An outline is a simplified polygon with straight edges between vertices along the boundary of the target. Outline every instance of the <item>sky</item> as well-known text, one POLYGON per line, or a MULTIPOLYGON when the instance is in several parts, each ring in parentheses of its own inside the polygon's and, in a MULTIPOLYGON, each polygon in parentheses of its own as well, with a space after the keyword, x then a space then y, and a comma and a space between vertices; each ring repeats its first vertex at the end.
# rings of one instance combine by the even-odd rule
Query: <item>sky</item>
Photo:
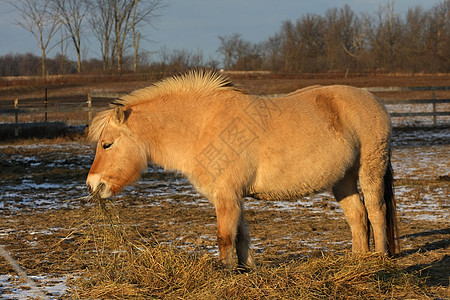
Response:
MULTIPOLYGON (((141 49, 150 52, 157 52, 163 47, 172 50, 202 51, 205 61, 211 58, 220 59, 217 49, 220 44, 219 36, 230 35, 238 32, 244 40, 252 42, 262 42, 279 31, 283 22, 287 20, 294 21, 307 13, 324 15, 327 10, 334 7, 340 8, 347 4, 358 14, 362 12, 373 14, 378 11, 379 7, 386 5, 387 0, 165 0, 168 4, 161 12, 161 16, 155 24, 155 28, 148 26, 143 31, 146 38, 142 43, 141 49)), ((23 53, 30 52, 40 56, 40 52, 37 42, 30 33, 14 24, 14 20, 18 17, 10 6, 0 0, 0 56, 10 53, 23 53)), ((394 9, 396 13, 404 16, 409 8, 418 5, 427 10, 444 0, 394 0, 394 9)), ((87 58, 100 57, 95 38, 87 32, 88 40, 84 42, 83 52, 87 58), (90 45, 90 49, 85 45, 90 45)), ((52 52, 50 58, 56 53, 52 52)))

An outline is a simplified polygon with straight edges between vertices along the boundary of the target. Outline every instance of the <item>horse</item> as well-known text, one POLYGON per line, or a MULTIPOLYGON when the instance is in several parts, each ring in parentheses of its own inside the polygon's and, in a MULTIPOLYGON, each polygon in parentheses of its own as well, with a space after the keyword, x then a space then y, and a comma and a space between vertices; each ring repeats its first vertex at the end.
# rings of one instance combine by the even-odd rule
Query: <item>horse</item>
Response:
POLYGON ((92 142, 97 141, 96 154, 87 178, 88 189, 99 197, 108 198, 121 191, 124 186, 137 180, 150 162, 169 170, 181 172, 214 206, 217 219, 217 241, 219 249, 219 260, 225 265, 231 267, 235 265, 234 251, 237 255, 238 266, 253 267, 255 263, 250 247, 250 236, 244 216, 244 197, 279 199, 297 197, 330 189, 343 210, 352 234, 352 253, 370 252, 370 226, 373 231, 374 251, 394 257, 396 228, 395 203, 393 192, 393 175, 390 158, 391 121, 385 107, 369 92, 353 87, 341 85, 308 87, 280 97, 266 97, 250 95, 232 83, 229 78, 217 71, 196 69, 167 78, 113 101, 108 109, 97 114, 90 125, 88 137, 92 142))

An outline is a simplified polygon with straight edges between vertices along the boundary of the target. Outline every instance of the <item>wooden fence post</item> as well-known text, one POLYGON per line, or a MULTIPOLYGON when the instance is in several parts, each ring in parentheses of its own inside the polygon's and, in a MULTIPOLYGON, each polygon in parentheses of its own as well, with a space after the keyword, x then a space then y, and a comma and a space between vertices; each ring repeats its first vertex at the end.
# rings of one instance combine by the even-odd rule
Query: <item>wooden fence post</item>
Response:
POLYGON ((90 93, 87 94, 87 99, 88 115, 88 126, 89 126, 92 120, 92 98, 90 93))
MULTIPOLYGON (((437 110, 436 105, 437 107, 436 102, 433 102, 433 123, 435 127, 437 124, 437 118, 436 114, 437 110)), ((435 100, 436 100, 435 90, 434 92, 433 90, 432 95, 432 99, 435 100)))
POLYGON ((14 102, 15 116, 15 137, 18 138, 19 136, 19 131, 18 116, 19 110, 18 112, 19 107, 18 98, 16 98, 18 97, 14 98, 14 102))
POLYGON ((48 119, 47 116, 48 99, 48 91, 47 87, 45 87, 44 92, 44 101, 45 117, 44 119, 45 121, 46 124, 48 119))

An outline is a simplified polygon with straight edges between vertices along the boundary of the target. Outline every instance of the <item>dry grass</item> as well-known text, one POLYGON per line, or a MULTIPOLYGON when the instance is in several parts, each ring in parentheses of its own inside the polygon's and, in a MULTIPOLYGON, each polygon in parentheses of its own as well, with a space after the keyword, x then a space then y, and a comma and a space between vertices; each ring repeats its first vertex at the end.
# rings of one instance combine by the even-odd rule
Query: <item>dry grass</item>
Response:
POLYGON ((150 241, 144 239, 136 231, 122 225, 114 205, 99 201, 98 208, 91 218, 89 225, 84 233, 84 241, 75 259, 81 260, 86 267, 84 274, 72 282, 72 297, 84 299, 140 299, 144 298, 183 299, 386 299, 415 298, 426 299, 428 292, 423 279, 407 272, 397 265, 396 261, 374 254, 359 256, 321 254, 316 257, 279 261, 266 256, 265 261, 249 272, 240 272, 223 268, 212 255, 204 252, 189 253, 173 246, 161 245, 154 240, 150 241))

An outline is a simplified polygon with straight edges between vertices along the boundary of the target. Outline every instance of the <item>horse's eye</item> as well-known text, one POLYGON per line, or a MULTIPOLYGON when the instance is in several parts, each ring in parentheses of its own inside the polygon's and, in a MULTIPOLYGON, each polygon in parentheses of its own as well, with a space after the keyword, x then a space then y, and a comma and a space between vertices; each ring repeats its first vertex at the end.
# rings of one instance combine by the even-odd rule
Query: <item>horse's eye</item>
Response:
POLYGON ((102 143, 102 148, 105 150, 109 149, 112 145, 112 143, 102 143))

